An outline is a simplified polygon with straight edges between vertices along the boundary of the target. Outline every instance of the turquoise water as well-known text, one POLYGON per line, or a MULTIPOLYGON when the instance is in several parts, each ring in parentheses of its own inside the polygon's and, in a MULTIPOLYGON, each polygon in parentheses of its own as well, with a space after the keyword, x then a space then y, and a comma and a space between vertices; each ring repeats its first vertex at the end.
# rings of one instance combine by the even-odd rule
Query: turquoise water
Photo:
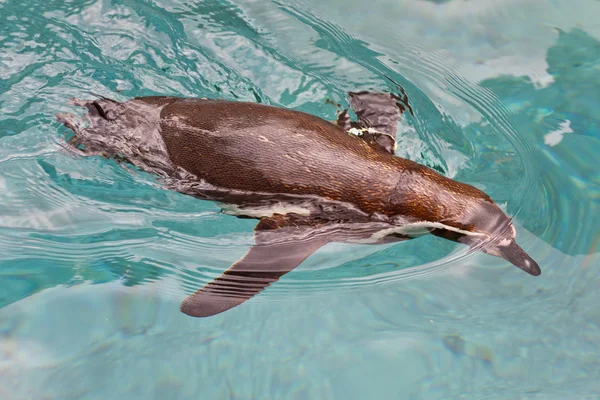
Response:
POLYGON ((0 0, 0 399, 456 399, 600 399, 600 132, 600 2, 591 0, 435 1, 244 1, 98 0, 58 2, 0 0), (405 87, 415 113, 404 117, 398 131, 398 155, 426 163, 452 177, 483 189, 514 217, 518 242, 541 266, 543 274, 534 279, 500 259, 481 254, 467 254, 462 246, 432 236, 388 246, 328 245, 254 300, 210 319, 193 319, 178 312, 180 300, 242 256, 252 242, 253 221, 222 215, 217 205, 165 190, 153 176, 125 169, 113 161, 73 156, 61 147, 64 131, 54 119, 55 112, 80 112, 66 104, 70 97, 90 98, 89 91, 119 99, 156 94, 248 100, 288 107, 334 120, 336 108, 325 100, 347 104, 346 91, 391 88, 384 73, 405 87))

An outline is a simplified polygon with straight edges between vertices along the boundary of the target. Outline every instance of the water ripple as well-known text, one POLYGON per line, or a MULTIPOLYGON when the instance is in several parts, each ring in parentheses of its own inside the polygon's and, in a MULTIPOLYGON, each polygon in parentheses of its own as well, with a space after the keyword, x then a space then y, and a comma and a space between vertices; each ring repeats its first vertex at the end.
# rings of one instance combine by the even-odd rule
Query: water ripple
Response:
MULTIPOLYGON (((180 288, 168 287, 169 295, 181 298, 217 276, 251 246, 254 222, 221 215, 218 206, 165 190, 155 178, 100 158, 82 159, 62 149, 62 132, 52 117, 56 112, 73 111, 66 100, 93 92, 120 99, 152 94, 239 99, 274 104, 310 112, 328 119, 335 119, 336 108, 325 104, 328 99, 347 107, 346 91, 363 89, 397 90, 391 80, 403 86, 409 95, 415 115, 405 115, 399 130, 400 155, 422 162, 450 176, 484 189, 526 228, 569 253, 597 252, 599 244, 592 219, 587 217, 600 199, 595 170, 572 168, 568 184, 589 188, 595 205, 573 206, 571 199, 562 195, 564 182, 543 172, 547 163, 539 165, 540 125, 524 125, 521 102, 503 95, 494 80, 473 80, 447 50, 428 48, 405 37, 391 21, 380 21, 387 42, 374 38, 367 15, 354 17, 351 24, 342 24, 298 4, 285 2, 227 1, 182 2, 133 0, 125 2, 90 0, 49 5, 43 2, 28 2, 10 8, 11 12, 0 16, 0 181, 0 277, 19 280, 24 274, 36 283, 22 286, 27 293, 55 285, 88 281, 98 283, 121 278, 126 285, 158 281, 165 276, 174 276, 180 288), (558 219, 574 221, 582 227, 581 231, 562 230, 558 219)), ((291 292, 304 297, 328 290, 367 291, 408 279, 423 279, 475 263, 464 247, 433 238, 424 238, 394 246, 365 246, 327 247, 306 261, 303 266, 269 289, 258 301, 276 299, 291 292)), ((578 165, 574 155, 562 153, 554 159, 554 149, 543 148, 545 159, 557 164, 578 165)), ((17 292, 1 300, 5 305, 25 296, 17 292)), ((545 119, 542 106, 534 118, 545 119)))

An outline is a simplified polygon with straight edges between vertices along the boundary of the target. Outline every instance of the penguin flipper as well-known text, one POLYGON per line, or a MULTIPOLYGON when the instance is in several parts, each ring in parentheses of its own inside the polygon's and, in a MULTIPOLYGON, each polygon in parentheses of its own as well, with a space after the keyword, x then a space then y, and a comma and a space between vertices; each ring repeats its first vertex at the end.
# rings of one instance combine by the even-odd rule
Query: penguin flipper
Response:
POLYGON ((319 232, 318 227, 321 223, 315 220, 308 221, 304 218, 285 215, 275 215, 261 219, 255 230, 255 245, 250 248, 246 255, 235 263, 220 276, 184 300, 180 308, 183 313, 196 317, 206 317, 218 314, 239 305, 248 300, 284 275, 295 268, 316 250, 331 241, 329 235, 319 232))
POLYGON ((348 110, 344 109, 338 116, 335 124, 349 133, 353 134, 362 139, 368 144, 376 150, 394 154, 396 146, 395 138, 391 135, 386 133, 378 132, 373 129, 368 128, 364 128, 357 122, 352 120, 348 114, 348 110))
POLYGON ((360 137, 371 146, 376 149, 393 155, 396 147, 396 142, 395 138, 398 120, 402 114, 408 109, 412 115, 412 108, 408 102, 408 98, 403 88, 398 86, 401 95, 389 93, 373 92, 364 91, 358 92, 349 92, 350 102, 352 108, 358 118, 358 122, 351 121, 347 108, 338 115, 336 124, 345 130, 355 134, 360 137))
POLYGON ((360 92, 349 92, 350 104, 358 119, 358 125, 365 129, 370 128, 375 131, 388 134, 395 138, 398 120, 407 107, 402 101, 400 96, 394 95, 390 93, 378 93, 362 91, 360 92))
POLYGON ((350 116, 348 115, 348 111, 349 110, 345 109, 341 112, 340 112, 338 116, 336 121, 336 125, 340 127, 346 131, 349 131, 350 129, 358 127, 357 123, 351 120, 350 116))

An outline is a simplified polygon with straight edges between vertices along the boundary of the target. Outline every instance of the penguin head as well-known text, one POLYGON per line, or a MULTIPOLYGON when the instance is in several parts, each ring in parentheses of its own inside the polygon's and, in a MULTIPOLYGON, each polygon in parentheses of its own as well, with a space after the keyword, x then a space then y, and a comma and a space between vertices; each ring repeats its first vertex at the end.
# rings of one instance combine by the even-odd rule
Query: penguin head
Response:
POLYGON ((516 231, 510 218, 493 202, 483 201, 473 207, 461 217, 459 223, 463 226, 469 226, 472 234, 465 234, 446 231, 432 233, 468 245, 474 250, 478 250, 490 255, 502 258, 531 275, 536 276, 541 275, 541 270, 538 264, 515 242, 516 231))

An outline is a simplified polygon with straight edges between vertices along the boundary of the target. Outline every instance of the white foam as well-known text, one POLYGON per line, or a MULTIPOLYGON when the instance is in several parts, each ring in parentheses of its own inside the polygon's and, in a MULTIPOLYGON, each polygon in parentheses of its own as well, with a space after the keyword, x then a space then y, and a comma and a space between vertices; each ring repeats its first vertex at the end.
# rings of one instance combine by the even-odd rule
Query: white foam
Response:
POLYGON ((369 127, 367 128, 363 128, 359 129, 355 128, 352 128, 346 131, 349 133, 358 136, 364 132, 371 133, 385 134, 374 129, 374 128, 369 127))

